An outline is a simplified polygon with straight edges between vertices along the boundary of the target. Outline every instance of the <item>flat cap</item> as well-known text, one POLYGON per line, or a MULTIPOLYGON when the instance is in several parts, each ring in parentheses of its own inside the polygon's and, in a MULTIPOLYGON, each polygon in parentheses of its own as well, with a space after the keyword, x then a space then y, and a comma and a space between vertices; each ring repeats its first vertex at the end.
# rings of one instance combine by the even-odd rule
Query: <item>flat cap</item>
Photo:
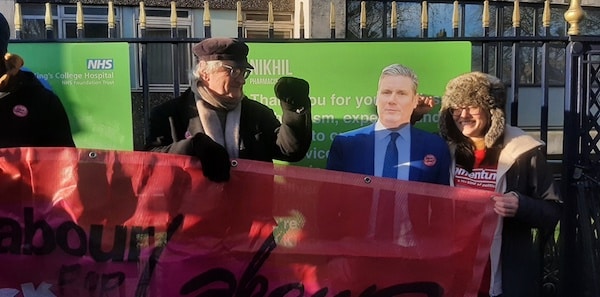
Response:
POLYGON ((208 38, 194 45, 192 49, 194 54, 199 60, 208 61, 212 61, 217 60, 233 62, 236 67, 254 69, 254 67, 248 63, 247 57, 249 50, 248 46, 244 42, 231 38, 208 38))

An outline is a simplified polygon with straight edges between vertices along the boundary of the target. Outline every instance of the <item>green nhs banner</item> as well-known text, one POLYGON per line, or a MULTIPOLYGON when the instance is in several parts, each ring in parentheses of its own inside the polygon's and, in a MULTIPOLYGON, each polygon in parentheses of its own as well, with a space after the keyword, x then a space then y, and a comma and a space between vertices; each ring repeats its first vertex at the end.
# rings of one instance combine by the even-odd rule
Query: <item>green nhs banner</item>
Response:
POLYGON ((20 55, 25 61, 25 67, 35 73, 37 77, 48 82, 61 100, 68 114, 75 143, 78 148, 89 148, 123 150, 133 150, 133 138, 130 75, 129 47, 127 43, 23 43, 9 45, 9 52, 20 55))
MULTIPOLYGON (((329 148, 333 139, 337 134, 376 122, 377 118, 375 103, 379 77, 384 67, 393 64, 402 64, 413 69, 419 77, 418 93, 441 96, 448 81, 459 74, 471 71, 471 42, 448 42, 444 41, 420 42, 385 42, 321 42, 299 43, 250 43, 249 61, 255 68, 246 81, 244 91, 247 96, 271 107, 280 119, 282 114, 278 99, 275 98, 273 87, 278 78, 282 76, 293 76, 303 78, 309 82, 312 107, 313 133, 312 145, 304 160, 294 165, 324 168, 329 148)), ((440 103, 437 100, 435 108, 415 125, 425 130, 433 132, 437 131, 437 122, 440 103)))
MULTIPOLYGON (((281 108, 272 88, 280 76, 293 76, 305 79, 310 83, 313 129, 312 145, 304 160, 294 164, 302 166, 324 168, 332 139, 339 133, 371 124, 377 120, 375 104, 378 80, 382 69, 390 64, 399 63, 414 69, 419 78, 419 93, 441 96, 447 83, 451 78, 471 70, 471 43, 455 41, 384 42, 311 41, 275 43, 249 42, 250 52, 248 58, 255 69, 247 80, 244 90, 247 96, 272 108, 277 116, 281 118, 281 108)), ((40 43, 32 44, 10 44, 9 52, 21 55, 25 61, 25 66, 50 83, 54 91, 61 99, 69 116, 76 145, 81 148, 132 150, 133 146, 129 50, 127 43, 40 43)), ((436 102, 436 107, 418 123, 417 127, 433 132, 437 130, 437 114, 440 102, 436 102)), ((187 68, 193 65, 180 65, 187 68)))

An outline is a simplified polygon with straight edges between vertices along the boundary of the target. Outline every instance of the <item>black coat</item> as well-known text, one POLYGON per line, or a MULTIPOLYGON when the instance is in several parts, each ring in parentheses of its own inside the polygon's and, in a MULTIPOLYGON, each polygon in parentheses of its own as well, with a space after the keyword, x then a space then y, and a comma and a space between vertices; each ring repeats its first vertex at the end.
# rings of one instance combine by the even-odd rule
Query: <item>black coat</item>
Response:
POLYGON ((543 276, 543 262, 544 244, 554 236, 555 227, 562 214, 562 203, 560 203, 559 190, 553 179, 551 171, 542 152, 537 147, 519 155, 506 175, 507 192, 513 191, 519 195, 519 208, 514 218, 504 218, 503 222, 501 255, 503 290, 502 297, 533 297, 542 296, 541 292, 543 276), (532 229, 536 229, 537 235, 534 241, 532 229))
POLYGON ((0 147, 75 147, 68 118, 64 108, 58 97, 51 91, 45 88, 32 72, 19 71, 16 76, 10 78, 6 96, 0 98, 0 147))
MULTIPOLYGON (((543 144, 529 136, 521 129, 506 125, 504 129, 503 147, 498 160, 498 170, 496 180, 496 192, 501 193, 513 192, 518 195, 519 205, 515 217, 503 217, 502 236, 500 258, 502 273, 502 297, 541 297, 542 267, 541 241, 534 241, 534 229, 537 235, 554 236, 555 227, 562 214, 562 204, 559 191, 545 157, 540 149, 543 144)), ((451 146, 451 150, 455 151, 455 146, 451 146)), ((451 172, 456 172, 454 167, 451 172)))
MULTIPOLYGON (((273 159, 294 162, 302 160, 310 147, 312 135, 312 123, 310 107, 301 112, 297 112, 285 103, 281 101, 283 113, 282 123, 277 119, 272 109, 258 102, 244 97, 241 102, 241 110, 239 134, 239 158, 272 162, 273 159)), ((180 96, 164 103, 152 109, 149 122, 149 133, 146 139, 145 150, 191 155, 190 147, 190 136, 200 132, 204 132, 199 117, 193 92, 189 88, 180 96)))

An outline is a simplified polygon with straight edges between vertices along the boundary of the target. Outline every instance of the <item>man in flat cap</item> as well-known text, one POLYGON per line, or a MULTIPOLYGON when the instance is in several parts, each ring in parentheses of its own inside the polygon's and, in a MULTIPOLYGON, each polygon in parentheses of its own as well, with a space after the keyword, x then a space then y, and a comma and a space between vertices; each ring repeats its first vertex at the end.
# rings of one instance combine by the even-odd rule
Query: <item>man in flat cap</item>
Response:
POLYGON ((146 140, 146 150, 189 155, 199 157, 203 167, 209 166, 211 170, 204 169, 205 175, 213 180, 221 181, 229 179, 229 158, 238 158, 272 162, 273 159, 294 162, 303 159, 311 143, 312 133, 311 110, 308 83, 302 79, 290 77, 281 77, 275 85, 275 95, 279 98, 283 112, 282 123, 276 118, 273 110, 262 104, 246 97, 243 92, 243 87, 253 68, 248 62, 247 57, 249 49, 245 43, 236 39, 226 38, 208 38, 193 46, 193 51, 199 62, 194 69, 192 86, 180 96, 155 107, 151 112, 149 124, 149 134, 146 140))
POLYGON ((0 148, 11 147, 75 147, 68 117, 60 100, 53 92, 44 87, 33 73, 21 69, 25 62, 18 55, 7 53, 8 42, 10 37, 10 29, 7 21, 4 16, 0 13, 0 56, 2 60, 0 67, 0 148))

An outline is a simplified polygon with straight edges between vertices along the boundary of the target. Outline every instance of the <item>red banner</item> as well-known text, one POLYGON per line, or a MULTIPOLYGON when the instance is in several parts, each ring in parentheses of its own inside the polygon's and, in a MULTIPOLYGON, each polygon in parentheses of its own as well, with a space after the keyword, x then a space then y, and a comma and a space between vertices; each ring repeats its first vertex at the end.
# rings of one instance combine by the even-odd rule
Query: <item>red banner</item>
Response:
POLYGON ((489 253, 491 238, 497 219, 487 192, 414 182, 408 182, 316 169, 244 160, 239 160, 228 183, 213 183, 204 178, 197 160, 184 156, 153 153, 51 148, 0 149, 0 263, 0 296, 367 296, 475 296, 489 253))

